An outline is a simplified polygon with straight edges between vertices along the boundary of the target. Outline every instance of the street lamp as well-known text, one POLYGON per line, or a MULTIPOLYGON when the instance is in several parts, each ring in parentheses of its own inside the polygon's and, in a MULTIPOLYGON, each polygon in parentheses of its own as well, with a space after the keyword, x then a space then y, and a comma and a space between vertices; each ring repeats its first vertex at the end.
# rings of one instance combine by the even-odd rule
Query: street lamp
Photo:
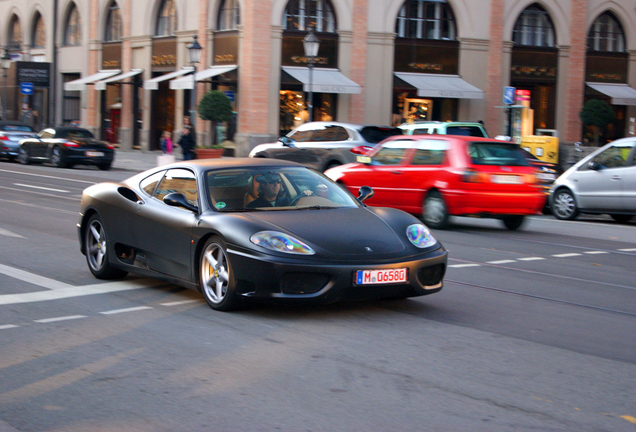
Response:
POLYGON ((4 53, 1 59, 2 60, 3 78, 4 78, 3 85, 2 108, 3 112, 2 113, 2 119, 6 121, 6 109, 7 101, 6 94, 8 70, 10 67, 11 59, 9 55, 6 46, 4 49, 4 53))
POLYGON ((313 122, 313 74, 314 62, 318 54, 320 44, 319 40, 314 33, 312 28, 310 28, 308 33, 303 40, 304 49, 306 57, 308 62, 309 76, 309 102, 308 106, 309 114, 308 120, 313 122))
POLYGON ((196 64, 198 64, 200 60, 202 50, 202 46, 197 42, 198 36, 194 34, 194 39, 193 43, 186 47, 189 49, 190 62, 193 68, 193 85, 191 105, 191 122, 193 127, 195 126, 196 108, 196 64))

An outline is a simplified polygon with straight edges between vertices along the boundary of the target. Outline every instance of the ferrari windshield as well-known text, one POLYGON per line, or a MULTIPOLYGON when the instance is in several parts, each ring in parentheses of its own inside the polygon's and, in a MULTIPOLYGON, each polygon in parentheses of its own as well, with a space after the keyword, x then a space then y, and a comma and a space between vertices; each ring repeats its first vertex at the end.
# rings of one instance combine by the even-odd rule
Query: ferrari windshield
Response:
POLYGON ((328 178, 317 172, 303 167, 271 167, 251 167, 211 170, 206 173, 205 178, 211 207, 220 212, 241 211, 292 210, 327 209, 359 206, 357 200, 345 190, 328 178))

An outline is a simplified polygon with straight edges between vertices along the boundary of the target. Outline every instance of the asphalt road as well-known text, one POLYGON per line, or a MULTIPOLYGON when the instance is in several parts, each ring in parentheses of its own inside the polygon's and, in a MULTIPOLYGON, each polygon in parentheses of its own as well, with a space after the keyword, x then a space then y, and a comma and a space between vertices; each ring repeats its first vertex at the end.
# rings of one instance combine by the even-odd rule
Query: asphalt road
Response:
POLYGON ((438 294, 408 300, 343 303, 321 307, 290 307, 254 305, 235 313, 213 312, 198 293, 153 280, 133 277, 106 283, 92 277, 79 250, 76 227, 81 190, 92 183, 127 178, 131 172, 23 166, 0 161, 0 431, 430 431, 636 431, 636 221, 622 225, 602 216, 563 223, 549 216, 532 217, 520 231, 508 232, 499 221, 457 218, 452 230, 434 232, 450 252, 445 288, 438 294))

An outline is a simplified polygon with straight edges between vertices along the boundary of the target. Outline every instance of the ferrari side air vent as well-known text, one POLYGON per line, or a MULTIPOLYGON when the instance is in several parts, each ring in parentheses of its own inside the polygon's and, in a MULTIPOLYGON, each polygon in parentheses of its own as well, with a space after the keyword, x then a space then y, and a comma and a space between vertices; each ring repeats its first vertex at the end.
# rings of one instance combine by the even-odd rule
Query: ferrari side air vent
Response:
POLYGON ((134 192, 130 189, 125 187, 119 187, 118 189, 118 193, 127 199, 134 202, 138 202, 142 199, 134 192))

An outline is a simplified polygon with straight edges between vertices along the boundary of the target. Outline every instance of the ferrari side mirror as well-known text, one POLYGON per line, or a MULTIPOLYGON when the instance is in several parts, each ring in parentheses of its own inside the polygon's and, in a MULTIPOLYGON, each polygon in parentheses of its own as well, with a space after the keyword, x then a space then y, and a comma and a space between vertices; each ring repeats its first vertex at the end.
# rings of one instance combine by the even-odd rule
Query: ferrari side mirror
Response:
POLYGON ((371 187, 367 186, 363 186, 359 188, 359 193, 357 198, 359 202, 362 202, 369 198, 373 197, 374 193, 373 189, 371 187))
POLYGON ((189 203, 186 198, 182 193, 175 193, 177 192, 168 194, 164 197, 163 202, 169 206, 180 207, 184 208, 193 212, 198 212, 198 207, 189 203))

